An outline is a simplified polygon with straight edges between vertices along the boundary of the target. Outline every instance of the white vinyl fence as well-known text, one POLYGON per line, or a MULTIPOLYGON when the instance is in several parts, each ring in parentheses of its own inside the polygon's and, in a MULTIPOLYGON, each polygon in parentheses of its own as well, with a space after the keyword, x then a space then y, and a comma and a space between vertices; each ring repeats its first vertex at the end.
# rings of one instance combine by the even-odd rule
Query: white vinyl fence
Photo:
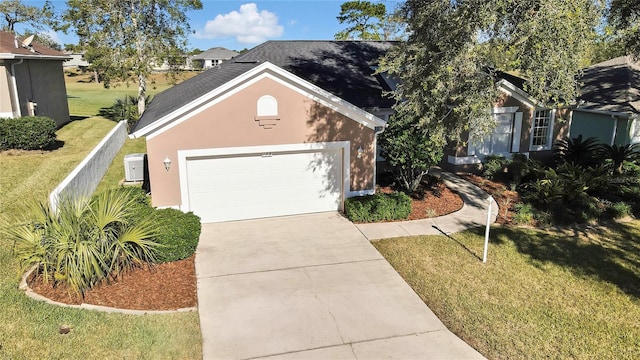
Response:
POLYGON ((126 121, 121 121, 91 152, 58 186, 49 196, 49 201, 53 211, 57 211, 57 206, 60 199, 67 197, 88 196, 93 193, 118 152, 120 151, 127 137, 127 125, 126 121))

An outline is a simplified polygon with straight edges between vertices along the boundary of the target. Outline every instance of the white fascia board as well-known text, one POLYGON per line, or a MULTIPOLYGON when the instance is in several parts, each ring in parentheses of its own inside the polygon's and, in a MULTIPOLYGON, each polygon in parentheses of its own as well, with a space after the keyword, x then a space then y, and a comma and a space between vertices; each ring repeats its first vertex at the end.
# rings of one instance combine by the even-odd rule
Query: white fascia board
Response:
POLYGON ((0 60, 6 60, 25 59, 30 60, 28 59, 39 60, 55 60, 64 61, 72 58, 68 56, 45 55, 28 55, 8 53, 0 53, 0 60))
POLYGON ((193 101, 175 110, 149 125, 131 134, 130 138, 146 137, 151 138, 186 120, 192 116, 216 104, 234 94, 264 78, 269 78, 342 114, 372 129, 386 126, 385 121, 332 94, 273 64, 265 62, 193 101))
POLYGON ((520 89, 516 86, 505 79, 501 79, 497 84, 498 89, 509 96, 514 98, 524 104, 532 108, 540 108, 545 105, 532 98, 527 93, 520 89))

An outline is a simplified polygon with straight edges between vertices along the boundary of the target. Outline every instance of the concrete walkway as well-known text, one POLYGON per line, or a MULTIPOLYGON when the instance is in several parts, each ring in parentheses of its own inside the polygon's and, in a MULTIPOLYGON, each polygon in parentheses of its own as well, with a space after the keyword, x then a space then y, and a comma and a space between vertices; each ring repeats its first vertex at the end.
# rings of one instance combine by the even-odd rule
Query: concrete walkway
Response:
MULTIPOLYGON (((357 228, 370 240, 374 240, 397 237, 408 236, 449 234, 465 230, 472 227, 486 226, 488 201, 489 195, 478 187, 454 174, 436 169, 431 169, 430 174, 441 176, 447 186, 458 193, 462 198, 464 202, 462 209, 451 214, 429 219, 383 223, 356 224, 357 228)), ((492 199, 492 212, 491 223, 495 222, 499 205, 492 199)))
POLYGON ((458 212, 434 219, 391 223, 354 225, 337 212, 211 224, 204 224, 196 255, 196 273, 198 280, 198 308, 203 339, 203 359, 484 359, 484 357, 448 330, 418 296, 371 244, 369 240, 412 235, 450 233, 485 224, 488 196, 480 189, 452 174, 440 172, 448 186, 460 194, 466 204, 458 212))

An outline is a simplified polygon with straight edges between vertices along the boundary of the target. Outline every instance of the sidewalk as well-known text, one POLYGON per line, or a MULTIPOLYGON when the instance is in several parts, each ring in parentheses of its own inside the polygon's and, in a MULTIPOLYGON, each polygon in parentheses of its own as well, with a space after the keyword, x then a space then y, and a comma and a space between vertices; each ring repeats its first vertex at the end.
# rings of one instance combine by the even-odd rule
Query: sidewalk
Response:
MULTIPOLYGON (((458 193, 463 200, 464 204, 460 210, 450 214, 433 218, 419 220, 395 222, 354 224, 369 241, 374 240, 397 237, 423 235, 432 235, 449 234, 480 226, 486 226, 488 201, 489 195, 477 186, 451 173, 435 168, 430 170, 430 174, 441 176, 447 186, 458 193)), ((491 223, 495 222, 497 216, 498 204, 492 199, 492 210, 491 223)))

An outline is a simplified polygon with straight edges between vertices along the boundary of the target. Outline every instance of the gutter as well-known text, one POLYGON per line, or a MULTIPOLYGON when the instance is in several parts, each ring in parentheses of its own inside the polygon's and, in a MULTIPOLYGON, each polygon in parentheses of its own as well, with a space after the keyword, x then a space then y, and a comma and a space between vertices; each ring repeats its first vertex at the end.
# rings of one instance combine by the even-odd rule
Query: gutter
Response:
POLYGON ((16 79, 15 72, 15 66, 23 63, 24 59, 20 59, 20 61, 16 63, 12 63, 11 66, 11 75, 13 88, 13 92, 16 109, 13 110, 14 117, 21 117, 20 103, 19 99, 16 79))

